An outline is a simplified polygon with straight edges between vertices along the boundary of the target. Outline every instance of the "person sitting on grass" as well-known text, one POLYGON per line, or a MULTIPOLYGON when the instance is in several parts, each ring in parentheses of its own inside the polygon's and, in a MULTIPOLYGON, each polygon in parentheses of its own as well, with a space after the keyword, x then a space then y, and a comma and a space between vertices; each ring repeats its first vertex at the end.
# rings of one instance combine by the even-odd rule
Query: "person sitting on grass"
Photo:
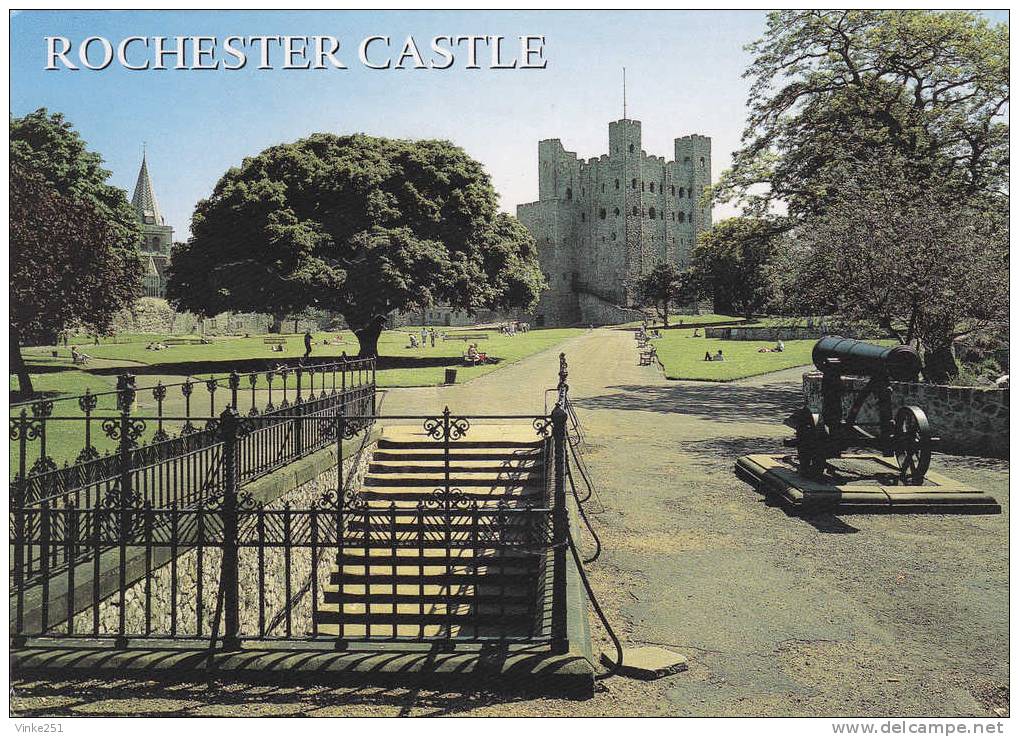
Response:
POLYGON ((699 328, 695 328, 691 337, 701 337, 701 336, 699 332, 699 328))
POLYGON ((778 339, 775 346, 775 352, 784 352, 784 344, 782 340, 778 339))
POLYGON ((715 361, 723 361, 727 360, 724 357, 722 349, 720 348, 715 355, 713 359, 715 361))
POLYGON ((705 356, 703 360, 706 361, 712 361, 713 359, 710 353, 711 352, 706 351, 705 356))
POLYGON ((477 363, 480 358, 478 349, 476 343, 469 346, 467 352, 467 362, 473 365, 477 363))
POLYGON ((79 351, 77 347, 72 345, 70 351, 71 349, 72 362, 77 365, 85 365, 91 358, 90 356, 79 351))
POLYGON ((418 348, 419 345, 418 340, 416 335, 412 333, 410 336, 409 348, 414 349, 418 348))

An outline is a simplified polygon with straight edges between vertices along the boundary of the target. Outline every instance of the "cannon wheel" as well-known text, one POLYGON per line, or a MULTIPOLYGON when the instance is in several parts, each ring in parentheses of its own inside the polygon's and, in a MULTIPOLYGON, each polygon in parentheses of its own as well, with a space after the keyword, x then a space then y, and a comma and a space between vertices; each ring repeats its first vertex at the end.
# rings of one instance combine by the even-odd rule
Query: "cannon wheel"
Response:
POLYGON ((899 476, 904 484, 921 485, 930 464, 932 444, 930 426, 925 413, 921 408, 914 406, 903 406, 897 411, 895 419, 895 455, 899 468, 899 476))
POLYGON ((797 456, 799 471, 802 475, 814 477, 820 476, 826 467, 827 459, 823 452, 823 430, 819 425, 819 416, 805 409, 800 414, 796 427, 797 449, 797 456))

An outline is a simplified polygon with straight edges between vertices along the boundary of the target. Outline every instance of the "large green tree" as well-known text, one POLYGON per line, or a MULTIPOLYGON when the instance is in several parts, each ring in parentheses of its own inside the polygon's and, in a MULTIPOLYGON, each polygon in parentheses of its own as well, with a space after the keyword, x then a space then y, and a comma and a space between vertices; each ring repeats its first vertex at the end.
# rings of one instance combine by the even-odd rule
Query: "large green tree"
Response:
POLYGON ((124 246, 121 235, 106 216, 89 201, 60 194, 37 174, 15 163, 9 173, 10 201, 10 357, 12 372, 18 376, 20 396, 29 397, 34 393, 30 375, 21 356, 22 345, 54 342, 58 332, 72 326, 82 326, 101 331, 107 329, 114 315, 137 298, 141 290, 141 264, 134 249, 124 246))
POLYGON ((962 197, 956 187, 940 179, 917 181, 908 163, 889 151, 868 162, 836 162, 828 208, 796 231, 796 245, 784 293, 795 309, 816 314, 835 314, 847 320, 875 324, 904 343, 918 346, 924 358, 924 376, 937 384, 948 380, 957 373, 951 347, 955 338, 992 326, 1002 329, 1008 318, 1009 257, 1007 211, 985 208, 981 196, 962 197))
POLYGON ((915 180, 941 179, 968 196, 978 194, 993 201, 1007 193, 1009 153, 1008 148, 1009 54, 1007 24, 992 24, 976 13, 914 10, 787 10, 770 13, 765 35, 747 48, 754 57, 744 76, 751 81, 748 103, 749 113, 741 148, 734 154, 733 165, 712 191, 716 200, 740 202, 757 215, 767 211, 775 201, 788 207, 790 227, 822 211, 835 191, 831 188, 833 160, 869 161, 877 150, 890 150, 907 163, 915 180))
POLYGON ((279 315, 313 307, 340 312, 359 338, 361 356, 376 356, 378 337, 392 310, 418 308, 440 301, 465 310, 506 306, 533 307, 543 282, 532 237, 516 219, 497 211, 497 196, 482 166, 449 142, 393 140, 362 135, 316 134, 296 142, 272 147, 223 174, 210 197, 198 203, 192 219, 192 238, 173 253, 167 294, 179 306, 206 315, 229 309, 261 310, 279 315))
POLYGON ((141 234, 137 219, 123 191, 109 184, 98 154, 88 151, 84 142, 61 115, 39 110, 24 117, 11 119, 9 190, 10 194, 10 359, 13 372, 18 376, 21 395, 33 395, 32 381, 20 354, 23 345, 54 342, 58 332, 72 326, 102 331, 108 328, 113 316, 141 294, 142 268, 137 249, 141 234))
POLYGON ((748 318, 763 311, 771 304, 776 292, 776 267, 783 244, 784 219, 778 218, 752 217, 734 217, 721 221, 700 235, 691 255, 691 273, 693 281, 701 293, 712 298, 716 312, 727 314, 740 314, 748 318))
POLYGON ((651 305, 663 323, 667 328, 670 308, 683 301, 692 301, 689 275, 670 262, 658 262, 652 269, 637 280, 636 289, 639 300, 644 305, 651 305))

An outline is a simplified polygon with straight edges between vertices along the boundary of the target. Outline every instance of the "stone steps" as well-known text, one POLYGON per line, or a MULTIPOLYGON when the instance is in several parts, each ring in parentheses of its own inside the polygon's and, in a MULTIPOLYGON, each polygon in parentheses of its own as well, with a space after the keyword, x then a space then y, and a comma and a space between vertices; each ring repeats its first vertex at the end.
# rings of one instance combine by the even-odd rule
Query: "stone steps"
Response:
POLYGON ((383 430, 361 490, 368 515, 349 512, 348 529, 351 535, 342 547, 316 607, 315 618, 320 634, 353 638, 525 637, 534 627, 544 552, 504 547, 533 538, 531 519, 508 511, 500 529, 492 529, 493 517, 476 513, 541 505, 544 501, 544 441, 528 423, 513 426, 481 425, 470 427, 465 436, 446 445, 431 438, 419 427, 388 427, 383 430), (457 495, 450 503, 444 496, 445 488, 456 489, 457 495), (372 533, 365 548, 365 517, 372 533), (424 502, 424 518, 414 514, 424 502), (389 508, 399 513, 389 518, 384 514, 389 508), (451 503, 448 519, 443 505, 451 503))

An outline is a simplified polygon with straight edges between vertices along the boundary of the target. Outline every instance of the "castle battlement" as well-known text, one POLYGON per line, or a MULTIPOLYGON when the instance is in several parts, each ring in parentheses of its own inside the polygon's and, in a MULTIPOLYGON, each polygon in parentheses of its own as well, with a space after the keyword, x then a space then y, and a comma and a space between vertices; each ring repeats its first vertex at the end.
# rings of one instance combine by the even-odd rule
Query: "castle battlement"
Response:
POLYGON ((548 283, 535 314, 536 325, 611 322, 612 311, 634 305, 634 282, 661 260, 686 266, 698 233, 711 226, 711 209, 700 207, 699 196, 711 182, 711 138, 697 133, 674 138, 674 159, 648 154, 641 146, 641 121, 624 118, 609 123, 608 152, 585 160, 566 150, 559 138, 538 141, 539 200, 518 207, 517 216, 536 238, 542 269, 548 283), (608 306, 603 310, 595 305, 602 303, 608 306))

